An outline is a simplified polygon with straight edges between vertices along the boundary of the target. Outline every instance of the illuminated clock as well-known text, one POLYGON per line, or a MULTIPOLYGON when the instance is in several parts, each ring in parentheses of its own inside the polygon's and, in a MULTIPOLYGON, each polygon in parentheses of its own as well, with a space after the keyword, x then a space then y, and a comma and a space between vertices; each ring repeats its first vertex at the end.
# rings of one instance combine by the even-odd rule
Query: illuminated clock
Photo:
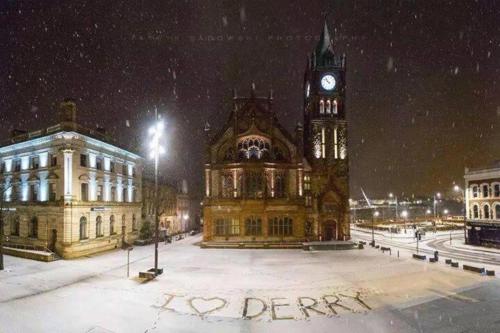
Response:
POLYGON ((330 74, 325 74, 321 79, 321 85, 324 90, 326 90, 330 91, 334 89, 336 84, 336 81, 334 76, 330 74))
POLYGON ((308 82, 307 81, 305 91, 306 97, 307 99, 310 95, 310 83, 308 82))

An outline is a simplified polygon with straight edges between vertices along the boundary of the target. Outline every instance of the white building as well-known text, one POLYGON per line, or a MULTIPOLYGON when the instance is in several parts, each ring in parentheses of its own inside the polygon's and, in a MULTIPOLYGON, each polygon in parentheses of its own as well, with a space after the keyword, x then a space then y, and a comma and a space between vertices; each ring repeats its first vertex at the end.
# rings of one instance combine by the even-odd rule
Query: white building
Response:
POLYGON ((76 123, 76 104, 68 99, 61 104, 62 122, 48 128, 16 136, 11 139, 10 143, 0 147, 0 179, 3 198, 4 233, 7 246, 27 245, 50 249, 65 258, 75 257, 119 247, 136 239, 138 235, 141 213, 141 186, 142 158, 138 155, 110 143, 102 132, 83 128, 76 123))
POLYGON ((491 246, 500 248, 500 166, 494 166, 489 168, 475 169, 465 169, 465 191, 467 218, 466 222, 467 236, 467 243, 473 245, 491 246))

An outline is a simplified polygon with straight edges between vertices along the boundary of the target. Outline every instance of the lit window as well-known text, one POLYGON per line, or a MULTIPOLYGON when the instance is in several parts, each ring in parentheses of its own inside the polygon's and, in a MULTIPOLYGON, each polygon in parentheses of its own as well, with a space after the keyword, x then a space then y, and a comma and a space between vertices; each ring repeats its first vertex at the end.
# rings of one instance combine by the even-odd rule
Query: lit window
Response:
POLYGON ((260 159, 265 158, 269 156, 270 144, 266 141, 261 138, 254 137, 250 137, 243 140, 243 141, 239 142, 238 146, 239 154, 240 158, 253 159, 260 159))
POLYGON ((324 114, 325 104, 324 106, 324 101, 322 100, 320 100, 319 104, 319 108, 320 114, 324 114))
POLYGON ((330 100, 327 100, 326 103, 326 113, 329 114, 331 113, 331 104, 330 100))
POLYGON ((293 234, 293 221, 291 218, 287 217, 274 217, 276 218, 271 218, 269 221, 269 236, 292 236, 293 234))
POLYGON ((240 231, 239 224, 239 220, 237 219, 224 218, 224 219, 220 218, 215 220, 214 228, 214 232, 215 236, 232 236, 239 235, 240 231))
POLYGON ((338 110, 337 105, 338 107, 337 102, 337 100, 335 100, 337 99, 333 100, 332 107, 332 113, 334 114, 338 114, 338 110))
POLYGON ((324 126, 321 130, 321 157, 324 158, 326 157, 326 140, 325 129, 324 126))

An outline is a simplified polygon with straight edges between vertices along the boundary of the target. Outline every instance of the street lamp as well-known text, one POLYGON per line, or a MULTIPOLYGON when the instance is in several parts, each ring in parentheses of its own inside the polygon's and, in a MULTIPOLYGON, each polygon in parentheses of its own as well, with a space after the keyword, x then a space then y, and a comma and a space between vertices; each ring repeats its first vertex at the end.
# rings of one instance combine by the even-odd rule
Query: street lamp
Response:
POLYGON ((395 221, 397 225, 398 213, 398 200, 397 196, 395 196, 392 192, 388 194, 388 195, 390 199, 394 198, 395 200, 395 221))
POLYGON ((466 197, 465 190, 461 189, 458 185, 455 185, 453 189, 456 192, 461 194, 462 195, 463 207, 462 205, 464 224, 464 242, 467 244, 466 222, 466 215, 467 217, 466 210, 466 197))
POLYGON ((433 223, 434 227, 434 233, 436 233, 436 229, 437 213, 437 205, 438 201, 441 197, 441 193, 439 192, 437 192, 434 196, 433 206, 434 212, 434 219, 433 223))
POLYGON ((155 246, 155 250, 154 269, 155 275, 159 275, 158 262, 158 249, 159 227, 159 219, 158 212, 159 208, 158 187, 158 174, 159 156, 165 153, 164 149, 161 145, 160 141, 163 135, 164 125, 158 114, 156 107, 155 109, 155 124, 150 128, 148 133, 150 142, 150 157, 154 159, 155 179, 155 246))
POLYGON ((378 217, 379 217, 380 213, 377 211, 375 211, 372 216, 372 244, 373 248, 375 246, 374 235, 374 219, 378 217))

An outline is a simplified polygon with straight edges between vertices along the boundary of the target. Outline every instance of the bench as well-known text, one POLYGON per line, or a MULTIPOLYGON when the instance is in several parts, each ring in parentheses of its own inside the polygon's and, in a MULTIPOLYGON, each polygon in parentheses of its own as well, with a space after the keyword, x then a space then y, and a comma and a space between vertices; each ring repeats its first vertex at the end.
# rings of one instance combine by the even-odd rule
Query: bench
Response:
POLYGON ((434 263, 438 261, 434 258, 432 257, 431 257, 430 259, 429 257, 429 262, 434 263))
POLYGON ((450 259, 445 259, 445 264, 446 264, 450 265, 452 262, 452 260, 450 259))
POLYGON ((458 262, 451 262, 451 267, 458 268, 459 267, 458 262))
POLYGON ((482 267, 478 267, 467 265, 463 265, 463 269, 466 270, 478 273, 485 273, 485 269, 482 267))
POLYGON ((486 270, 486 275, 489 276, 495 276, 495 271, 493 270, 486 270))
POLYGON ((426 256, 424 255, 413 254, 413 258, 415 259, 422 260, 426 260, 426 256))

